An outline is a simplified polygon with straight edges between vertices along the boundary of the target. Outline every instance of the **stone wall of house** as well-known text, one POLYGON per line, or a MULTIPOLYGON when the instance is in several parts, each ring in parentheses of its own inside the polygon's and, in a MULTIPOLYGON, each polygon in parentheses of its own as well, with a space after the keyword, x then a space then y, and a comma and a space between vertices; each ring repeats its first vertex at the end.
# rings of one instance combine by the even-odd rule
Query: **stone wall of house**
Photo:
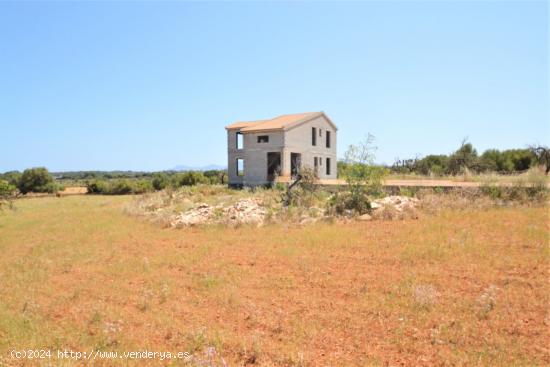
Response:
POLYGON ((314 168, 315 157, 318 160, 317 171, 320 179, 337 179, 337 158, 336 153, 337 143, 337 132, 324 116, 321 116, 285 131, 243 132, 243 149, 237 149, 237 134, 241 129, 233 129, 227 130, 228 158, 228 168, 229 184, 234 185, 256 186, 268 183, 267 176, 267 153, 272 152, 281 152, 281 176, 291 176, 291 153, 301 153, 301 165, 314 168), (244 159, 244 176, 237 176, 237 159, 244 159), (312 131, 315 127, 316 145, 312 145, 312 131), (330 147, 326 143, 326 133, 330 131, 330 147), (259 136, 268 136, 268 142, 260 142, 259 136), (327 171, 327 164, 330 164, 330 172, 327 171))

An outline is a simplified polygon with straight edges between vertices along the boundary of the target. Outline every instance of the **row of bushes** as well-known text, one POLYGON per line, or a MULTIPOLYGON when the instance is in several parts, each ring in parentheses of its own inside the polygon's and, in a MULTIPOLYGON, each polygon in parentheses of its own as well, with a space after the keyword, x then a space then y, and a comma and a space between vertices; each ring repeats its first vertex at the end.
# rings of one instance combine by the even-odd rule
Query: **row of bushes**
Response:
POLYGON ((449 155, 429 155, 421 159, 415 158, 416 159, 397 160, 391 168, 392 172, 399 173, 414 173, 424 175, 454 175, 462 173, 466 170, 477 173, 488 172, 511 173, 525 171, 536 166, 541 165, 545 166, 548 173, 549 167, 548 148, 540 146, 523 149, 511 149, 502 151, 495 149, 489 149, 484 151, 480 156, 471 143, 464 141, 460 147, 456 151, 449 155))
POLYGON ((218 184, 223 184, 227 183, 227 170, 206 170, 208 171, 184 172, 171 171, 153 172, 129 171, 86 171, 64 172, 60 172, 53 174, 59 182, 70 182, 74 184, 85 183, 94 180, 120 180, 124 179, 133 180, 154 180, 162 185, 163 182, 168 182, 175 178, 183 176, 187 177, 192 176, 201 183, 218 184))
MULTIPOLYGON (((227 177, 227 173, 223 170, 213 170, 202 172, 181 172, 183 173, 170 172, 152 173, 147 176, 121 178, 119 179, 111 179, 101 178, 85 181, 89 193, 100 194, 120 195, 125 194, 137 194, 159 190, 169 187, 193 186, 199 184, 225 184, 227 177)), ((0 195, 3 197, 31 193, 54 193, 63 189, 63 186, 58 183, 45 167, 25 169, 22 173, 18 171, 11 171, 0 175, 0 195)))
MULTIPOLYGON (((147 192, 155 190, 161 190, 167 187, 193 186, 199 184, 211 184, 224 183, 226 179, 226 175, 225 171, 207 171, 205 172, 161 173, 156 173, 146 178, 128 178, 111 180, 105 179, 96 179, 91 181, 87 181, 86 185, 90 193, 113 194, 135 194, 147 192)), ((2 196, 12 196, 18 193, 25 194, 32 192, 37 193, 53 193, 63 189, 61 185, 57 183, 54 178, 45 167, 26 169, 24 172, 12 171, 0 174, 0 187, 2 196)))
POLYGON ((208 175, 208 172, 200 172, 191 171, 187 172, 170 174, 166 173, 154 173, 151 178, 145 179, 121 179, 111 180, 99 179, 88 181, 86 185, 89 193, 94 194, 116 195, 133 194, 138 194, 160 190, 170 187, 175 188, 185 186, 194 186, 200 184, 218 184, 219 173, 208 175))
POLYGON ((118 179, 116 180, 95 180, 88 182, 87 187, 88 193, 93 194, 116 195, 137 194, 154 191, 151 181, 143 179, 136 180, 122 179, 118 179))

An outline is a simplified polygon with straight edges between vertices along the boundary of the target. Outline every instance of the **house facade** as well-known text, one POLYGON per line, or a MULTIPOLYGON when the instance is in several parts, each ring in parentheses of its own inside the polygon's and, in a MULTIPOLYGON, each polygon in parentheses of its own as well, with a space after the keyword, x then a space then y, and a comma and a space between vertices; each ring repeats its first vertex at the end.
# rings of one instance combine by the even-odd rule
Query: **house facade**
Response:
POLYGON ((336 147, 337 137, 337 126, 322 112, 313 112, 278 116, 272 119, 255 121, 237 122, 226 126, 228 147, 228 170, 229 184, 233 186, 255 186, 273 183, 276 178, 289 180, 299 173, 301 167, 307 166, 316 170, 319 179, 336 179, 337 175, 336 147))

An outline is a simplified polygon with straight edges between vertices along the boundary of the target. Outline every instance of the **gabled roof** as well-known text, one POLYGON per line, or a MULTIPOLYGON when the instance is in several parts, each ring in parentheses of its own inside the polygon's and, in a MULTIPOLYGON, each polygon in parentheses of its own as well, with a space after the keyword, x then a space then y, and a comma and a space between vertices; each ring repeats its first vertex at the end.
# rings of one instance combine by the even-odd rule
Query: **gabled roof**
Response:
POLYGON ((308 113, 303 113, 282 115, 268 120, 263 120, 243 122, 236 122, 227 126, 226 129, 240 129, 241 132, 250 132, 272 130, 287 130, 300 124, 321 116, 324 116, 331 125, 336 129, 336 127, 328 117, 322 112, 312 112, 308 113))

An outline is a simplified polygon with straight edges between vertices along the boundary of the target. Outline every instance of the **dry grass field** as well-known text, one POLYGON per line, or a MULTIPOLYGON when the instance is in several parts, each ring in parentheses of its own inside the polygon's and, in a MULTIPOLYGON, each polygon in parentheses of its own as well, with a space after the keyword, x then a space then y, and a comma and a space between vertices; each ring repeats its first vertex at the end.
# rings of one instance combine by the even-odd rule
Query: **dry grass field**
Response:
MULTIPOLYGON (((232 365, 289 366, 545 366, 550 363, 548 297, 549 292, 548 273, 550 223, 547 208, 500 208, 470 211, 444 211, 436 215, 422 215, 419 220, 358 222, 343 224, 320 223, 304 227, 279 225, 260 227, 167 229, 124 213, 123 208, 131 197, 75 196, 26 199, 15 202, 16 210, 0 212, 0 365, 33 365, 33 361, 11 360, 8 353, 14 349, 64 348, 80 351, 95 349, 125 351, 146 349, 156 351, 188 351, 197 357, 191 361, 149 361, 149 365, 198 365, 210 346, 216 350, 212 365, 232 365)), ((93 365, 114 365, 114 361, 104 360, 93 365)), ((122 365, 135 365, 139 362, 122 361, 122 365)), ((84 360, 71 365, 89 365, 84 360)))

